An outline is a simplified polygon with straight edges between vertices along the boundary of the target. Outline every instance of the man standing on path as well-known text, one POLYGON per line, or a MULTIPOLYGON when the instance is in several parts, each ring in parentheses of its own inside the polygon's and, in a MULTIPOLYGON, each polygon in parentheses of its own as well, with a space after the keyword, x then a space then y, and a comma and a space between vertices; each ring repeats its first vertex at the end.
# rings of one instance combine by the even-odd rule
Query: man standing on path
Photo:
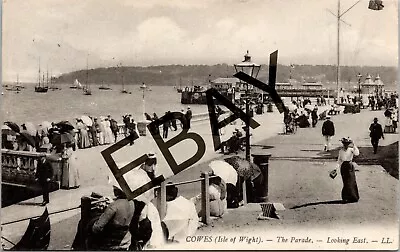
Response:
POLYGON ((45 156, 44 156, 42 157, 41 157, 37 165, 36 177, 42 189, 43 197, 43 201, 40 206, 45 206, 49 201, 49 183, 53 175, 53 170, 50 163, 47 160, 45 156))
POLYGON ((330 144, 332 136, 334 136, 335 132, 334 124, 333 123, 330 119, 331 118, 328 114, 328 116, 326 116, 326 120, 323 124, 322 129, 322 135, 324 136, 325 140, 325 144, 324 151, 329 151, 330 149, 330 144))
POLYGON ((374 118, 374 122, 371 124, 369 128, 370 132, 371 143, 373 147, 374 151, 374 154, 378 153, 377 152, 379 142, 380 138, 384 139, 384 137, 382 127, 378 122, 378 118, 374 118))
POLYGON ((187 126, 189 130, 191 127, 192 111, 191 112, 190 107, 188 107, 187 110, 185 117, 186 117, 187 125, 189 126, 187 126))
MULTIPOLYGON (((170 126, 170 121, 165 121, 163 124, 163 138, 167 138, 168 136, 168 130, 170 126)), ((167 113, 169 112, 165 112, 165 115, 169 114, 167 113)))

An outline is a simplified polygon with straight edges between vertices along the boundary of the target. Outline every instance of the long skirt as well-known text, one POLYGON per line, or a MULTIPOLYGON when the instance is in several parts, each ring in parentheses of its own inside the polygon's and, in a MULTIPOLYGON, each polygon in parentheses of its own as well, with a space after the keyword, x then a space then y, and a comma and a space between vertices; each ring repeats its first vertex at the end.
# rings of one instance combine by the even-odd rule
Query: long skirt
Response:
POLYGON ((80 134, 79 148, 81 149, 90 147, 90 142, 88 133, 85 129, 81 129, 80 134))
POLYGON ((78 188, 80 185, 79 172, 75 163, 74 162, 73 158, 68 158, 70 159, 63 159, 62 162, 62 173, 61 188, 65 189, 78 188))
POLYGON ((342 200, 346 202, 357 202, 359 199, 358 187, 357 186, 355 174, 354 167, 351 162, 347 161, 346 161, 344 162, 343 162, 340 169, 343 183, 342 196, 342 200))

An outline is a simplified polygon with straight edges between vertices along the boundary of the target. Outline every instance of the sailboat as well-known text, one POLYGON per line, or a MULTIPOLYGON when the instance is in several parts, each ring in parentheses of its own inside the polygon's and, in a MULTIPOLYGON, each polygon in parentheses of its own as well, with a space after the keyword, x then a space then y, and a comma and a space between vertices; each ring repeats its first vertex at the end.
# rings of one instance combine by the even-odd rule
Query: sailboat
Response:
POLYGON ((40 69, 40 58, 39 61, 39 73, 38 84, 39 85, 35 86, 35 92, 43 93, 47 93, 48 89, 48 86, 44 86, 45 85, 44 80, 44 73, 43 76, 43 80, 42 82, 43 86, 42 87, 41 84, 40 80, 41 82, 40 69))
POLYGON ((17 75, 17 82, 15 86, 17 89, 17 91, 21 91, 19 90, 26 88, 24 86, 19 83, 19 75, 17 75))
POLYGON ((98 88, 101 90, 111 90, 113 89, 109 86, 104 86, 104 81, 101 86, 98 88))
POLYGON ((180 79, 179 88, 177 88, 177 92, 180 93, 182 93, 182 89, 181 85, 182 81, 180 77, 180 79))
POLYGON ((131 92, 129 92, 125 89, 124 82, 124 78, 122 74, 122 88, 121 93, 127 94, 131 94, 131 92))
POLYGON ((53 81, 54 78, 50 72, 50 88, 52 91, 57 90, 61 90, 61 88, 55 85, 55 83, 53 81))
POLYGON ((72 89, 82 89, 83 87, 81 83, 76 79, 75 80, 72 86, 69 87, 72 89))
POLYGON ((86 84, 83 89, 84 96, 85 95, 92 95, 91 88, 90 90, 90 85, 88 81, 88 59, 87 57, 87 62, 86 77, 86 84))
POLYGON ((19 81, 18 76, 17 74, 17 80, 16 85, 12 86, 5 85, 7 91, 16 91, 14 92, 19 93, 21 89, 22 86, 19 85, 19 81))

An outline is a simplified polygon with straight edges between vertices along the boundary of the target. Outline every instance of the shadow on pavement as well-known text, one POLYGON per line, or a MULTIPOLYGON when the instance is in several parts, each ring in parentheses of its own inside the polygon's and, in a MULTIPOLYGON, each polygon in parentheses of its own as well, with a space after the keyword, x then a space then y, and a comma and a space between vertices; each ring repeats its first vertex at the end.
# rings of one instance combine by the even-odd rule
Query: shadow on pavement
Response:
POLYGON ((292 207, 289 209, 295 209, 305 207, 318 205, 333 204, 346 204, 341 200, 334 200, 330 201, 325 201, 309 203, 304 204, 292 207))
MULTIPOLYGON (((374 154, 372 146, 368 147, 359 147, 360 155, 356 157, 352 160, 358 164, 365 165, 380 165, 392 176, 397 179, 399 179, 398 166, 399 166, 398 157, 398 151, 399 153, 398 145, 398 141, 386 146, 379 146, 377 154, 374 154)), ((326 152, 322 151, 317 154, 320 157, 315 157, 316 160, 321 159, 328 159, 337 160, 339 148, 326 152)))

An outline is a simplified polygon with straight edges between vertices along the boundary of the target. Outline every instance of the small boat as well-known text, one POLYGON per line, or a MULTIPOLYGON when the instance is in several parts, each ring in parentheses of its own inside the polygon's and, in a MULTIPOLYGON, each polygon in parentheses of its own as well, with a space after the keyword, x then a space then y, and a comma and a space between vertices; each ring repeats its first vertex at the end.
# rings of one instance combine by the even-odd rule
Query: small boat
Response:
POLYGON ((90 87, 90 83, 88 81, 88 59, 87 57, 87 62, 86 77, 86 84, 84 88, 83 87, 83 91, 84 95, 92 95, 92 92, 90 87))
POLYGON ((74 85, 69 87, 72 89, 82 89, 83 87, 81 83, 76 79, 75 80, 73 84, 74 85))
POLYGON ((112 90, 112 88, 108 86, 104 86, 104 84, 102 84, 99 88, 99 90, 112 90))
POLYGON ((53 91, 57 90, 61 90, 62 89, 54 84, 56 83, 53 83, 53 81, 54 77, 50 74, 50 87, 49 89, 53 91))

